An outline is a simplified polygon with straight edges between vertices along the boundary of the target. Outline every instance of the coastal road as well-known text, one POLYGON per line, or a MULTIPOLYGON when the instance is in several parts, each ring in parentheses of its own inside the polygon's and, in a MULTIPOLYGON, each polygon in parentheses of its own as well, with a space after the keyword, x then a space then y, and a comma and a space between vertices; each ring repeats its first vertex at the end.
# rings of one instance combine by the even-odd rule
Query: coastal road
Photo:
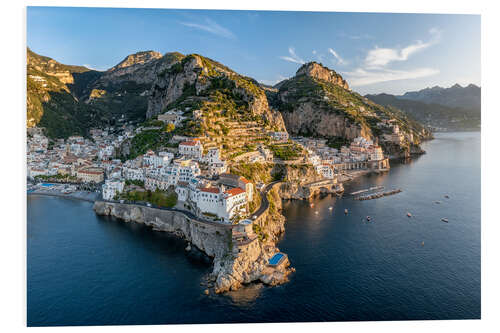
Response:
POLYGON ((252 216, 256 216, 256 218, 260 217, 260 215, 262 215, 264 211, 266 211, 269 205, 269 202, 267 198, 267 194, 274 184, 281 182, 282 181, 275 181, 265 185, 259 193, 260 193, 261 197, 261 204, 259 208, 252 216))

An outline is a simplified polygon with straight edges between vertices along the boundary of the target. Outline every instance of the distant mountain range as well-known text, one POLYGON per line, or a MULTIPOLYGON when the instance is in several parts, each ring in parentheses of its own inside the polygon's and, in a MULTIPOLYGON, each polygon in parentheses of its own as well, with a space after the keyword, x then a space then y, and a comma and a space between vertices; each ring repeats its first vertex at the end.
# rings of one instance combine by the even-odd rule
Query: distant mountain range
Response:
POLYGON ((481 105, 481 88, 473 84, 463 87, 458 84, 456 84, 449 88, 444 88, 437 86, 430 88, 423 89, 418 91, 407 92, 403 95, 397 96, 399 98, 422 102, 429 104, 438 104, 454 108, 458 107, 466 109, 480 109, 481 105))
POLYGON ((407 92, 403 95, 379 94, 364 96, 374 102, 389 108, 399 109, 426 126, 439 130, 476 130, 480 128, 481 112, 481 88, 475 85, 471 84, 465 87, 456 84, 449 88, 444 88, 436 86, 418 91, 407 92))

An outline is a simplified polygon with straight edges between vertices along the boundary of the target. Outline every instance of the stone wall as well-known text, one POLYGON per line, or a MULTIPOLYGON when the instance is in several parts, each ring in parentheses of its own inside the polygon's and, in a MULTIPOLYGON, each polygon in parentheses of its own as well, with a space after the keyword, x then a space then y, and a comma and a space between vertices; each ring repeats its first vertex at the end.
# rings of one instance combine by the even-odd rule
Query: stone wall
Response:
POLYGON ((94 205, 95 212, 99 215, 113 216, 127 222, 134 222, 144 224, 160 231, 171 232, 185 239, 209 256, 213 258, 213 270, 207 278, 215 293, 219 293, 240 288, 244 284, 260 281, 270 285, 275 285, 288 281, 287 275, 294 270, 288 268, 289 264, 274 268, 267 265, 269 259, 280 250, 275 247, 276 236, 284 231, 284 217, 277 211, 270 215, 268 208, 260 217, 257 222, 262 226, 263 230, 271 235, 265 242, 257 240, 250 246, 246 245, 241 247, 241 251, 234 247, 239 245, 232 238, 232 225, 225 225, 214 223, 208 223, 192 219, 183 213, 179 212, 146 207, 138 205, 96 201, 94 205))

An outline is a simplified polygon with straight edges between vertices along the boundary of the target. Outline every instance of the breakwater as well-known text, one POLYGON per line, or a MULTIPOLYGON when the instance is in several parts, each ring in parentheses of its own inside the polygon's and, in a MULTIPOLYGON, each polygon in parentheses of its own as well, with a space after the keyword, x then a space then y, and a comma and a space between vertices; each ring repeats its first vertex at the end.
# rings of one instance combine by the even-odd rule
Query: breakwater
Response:
POLYGON ((383 197, 393 195, 402 192, 402 190, 400 189, 396 189, 392 190, 384 192, 379 192, 368 195, 359 196, 354 198, 354 200, 358 200, 362 201, 365 200, 369 200, 381 198, 383 197))

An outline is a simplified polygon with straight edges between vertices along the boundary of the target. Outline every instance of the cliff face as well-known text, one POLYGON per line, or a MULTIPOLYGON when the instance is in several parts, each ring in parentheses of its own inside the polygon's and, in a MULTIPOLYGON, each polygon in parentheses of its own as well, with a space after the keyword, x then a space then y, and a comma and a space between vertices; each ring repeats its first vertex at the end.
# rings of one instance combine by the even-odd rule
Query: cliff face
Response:
POLYGON ((334 71, 315 62, 310 62, 300 67, 296 73, 296 76, 302 75, 306 75, 310 77, 337 85, 347 90, 350 90, 347 81, 343 79, 341 75, 338 74, 334 71))
POLYGON ((183 109, 190 108, 196 108, 228 118, 236 119, 244 117, 249 118, 259 118, 265 120, 278 130, 286 130, 280 113, 270 109, 266 94, 253 79, 242 76, 223 65, 210 59, 196 54, 185 56, 181 61, 158 73, 157 77, 153 84, 148 102, 147 117, 150 118, 175 107, 183 109))
POLYGON ((287 261, 279 267, 274 268, 267 265, 268 260, 279 250, 274 246, 277 235, 283 231, 284 219, 276 209, 271 212, 267 211, 254 222, 262 226, 261 231, 270 235, 266 241, 254 240, 251 244, 239 246, 232 238, 232 226, 213 223, 205 223, 191 219, 182 213, 163 210, 128 204, 113 203, 98 201, 94 204, 95 214, 113 216, 127 222, 135 222, 150 226, 159 231, 171 232, 183 238, 209 256, 213 258, 213 272, 208 276, 209 284, 216 293, 239 289, 244 284, 260 281, 270 285, 274 285, 286 282, 288 274, 293 270, 288 268, 289 262, 287 261))
POLYGON ((313 134, 322 137, 342 137, 351 140, 360 136, 370 139, 373 135, 369 127, 363 124, 359 124, 353 123, 343 115, 339 114, 333 114, 326 112, 319 112, 313 102, 305 102, 299 104, 293 112, 284 112, 282 115, 287 128, 290 133, 301 135, 309 135, 313 134))
POLYGON ((406 141, 400 145, 398 154, 405 155, 411 145, 418 146, 428 133, 423 126, 398 110, 389 109, 377 104, 349 89, 347 82, 337 73, 313 61, 300 67, 295 76, 276 85, 277 92, 267 91, 275 107, 281 112, 286 126, 290 134, 316 137, 330 139, 334 141, 351 140, 359 136, 376 141, 382 142, 385 134, 391 134, 391 129, 380 125, 384 121, 390 121, 398 125, 402 134, 406 137, 406 141))

